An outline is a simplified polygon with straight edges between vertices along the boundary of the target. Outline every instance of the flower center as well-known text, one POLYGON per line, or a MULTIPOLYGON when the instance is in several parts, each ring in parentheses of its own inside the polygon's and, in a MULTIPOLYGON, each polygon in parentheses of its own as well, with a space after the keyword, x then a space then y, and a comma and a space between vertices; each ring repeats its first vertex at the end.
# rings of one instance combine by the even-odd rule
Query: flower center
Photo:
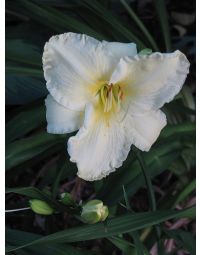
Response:
POLYGON ((104 112, 108 112, 112 110, 110 109, 117 109, 117 111, 119 111, 121 106, 121 102, 123 99, 124 94, 120 86, 119 85, 115 85, 111 84, 110 85, 106 84, 104 84, 99 91, 101 101, 103 105, 104 111, 104 112))

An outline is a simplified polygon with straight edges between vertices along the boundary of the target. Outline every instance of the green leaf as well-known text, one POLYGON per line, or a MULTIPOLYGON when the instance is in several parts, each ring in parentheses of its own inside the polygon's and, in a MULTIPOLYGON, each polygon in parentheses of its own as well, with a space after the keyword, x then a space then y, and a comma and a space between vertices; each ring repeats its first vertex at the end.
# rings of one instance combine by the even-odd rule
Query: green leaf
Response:
POLYGON ((170 238, 175 239, 177 243, 181 248, 186 249, 189 253, 191 255, 196 255, 196 245, 195 240, 192 234, 183 230, 179 229, 178 230, 174 230, 166 231, 165 232, 170 238))
POLYGON ((165 221, 174 218, 191 217, 195 217, 195 208, 190 208, 180 211, 164 211, 150 212, 129 214, 113 218, 114 219, 107 220, 106 227, 104 223, 99 223, 91 225, 86 225, 69 229, 62 231, 43 237, 32 242, 25 242, 21 245, 13 249, 13 248, 7 251, 12 251, 33 245, 47 243, 55 243, 76 242, 96 239, 106 237, 110 237, 114 235, 117 235, 145 228, 165 221))
POLYGON ((173 201, 173 206, 171 207, 174 207, 185 199, 189 194, 195 190, 196 186, 196 181, 195 179, 193 180, 188 184, 186 186, 175 198, 174 203, 173 201))
POLYGON ((13 141, 18 138, 20 138, 28 133, 33 130, 41 126, 45 123, 45 109, 44 105, 40 106, 33 107, 29 109, 26 108, 22 110, 11 119, 6 125, 6 142, 9 143, 13 141))
MULTIPOLYGON (((113 205, 121 200, 123 196, 121 189, 122 185, 126 186, 126 191, 128 196, 132 195, 136 193, 138 189, 145 186, 145 182, 139 165, 135 160, 131 160, 133 161, 125 167, 120 169, 115 173, 109 176, 105 181, 104 185, 97 195, 101 199, 108 205, 113 205), (113 187, 113 182, 115 184, 113 187)), ((169 166, 180 154, 179 150, 183 147, 179 142, 175 141, 166 142, 160 146, 151 149, 148 153, 144 153, 144 158, 146 162, 149 172, 152 178, 166 170, 169 166)))
POLYGON ((28 76, 42 78, 43 76, 43 71, 39 69, 30 67, 11 66, 8 66, 7 64, 6 68, 6 72, 7 74, 5 75, 11 74, 21 76, 28 76))
POLYGON ((152 211, 156 211, 157 206, 156 205, 156 201, 154 192, 152 183, 151 178, 149 173, 144 159, 142 155, 138 149, 136 148, 134 148, 134 151, 141 168, 143 174, 145 179, 146 185, 148 191, 149 199, 149 203, 152 211))
MULTIPOLYGON (((179 153, 174 151, 157 159, 157 162, 155 161, 148 167, 149 173, 152 179, 166 170, 173 161, 178 157, 179 153)), ((145 186, 145 182, 144 178, 142 174, 139 174, 135 179, 131 181, 126 185, 127 189, 126 188, 128 196, 134 195, 140 188, 144 188, 145 186)))
MULTIPOLYGON (((132 232, 130 232, 130 236, 131 236, 134 242, 137 253, 137 255, 144 255, 143 246, 140 240, 139 233, 136 231, 132 232)), ((127 210, 127 211, 131 211, 133 214, 133 212, 130 205, 127 194, 126 193, 125 188, 123 185, 123 190, 124 198, 127 210)))
POLYGON ((155 51, 159 51, 158 47, 154 39, 148 30, 140 19, 129 5, 126 1, 127 0, 120 0, 120 1, 124 7, 127 11, 130 16, 135 22, 146 37, 150 43, 152 47, 154 50, 155 51))
POLYGON ((182 97, 183 97, 183 101, 186 106, 188 106, 189 109, 194 110, 195 110, 195 100, 192 93, 192 89, 188 86, 184 86, 181 91, 182 97))
MULTIPOLYGON (((84 249, 77 249, 74 247, 70 245, 62 244, 52 244, 48 243, 50 244, 46 244, 29 247, 20 252, 24 252, 28 255, 32 254, 35 255, 63 255, 90 255, 95 253, 88 251, 84 249)), ((41 236, 36 234, 31 233, 17 230, 6 229, 6 242, 12 245, 19 245, 23 243, 24 241, 29 242, 33 241, 36 239, 41 238, 41 236)), ((25 254, 23 253, 19 253, 21 255, 25 254)), ((18 254, 17 252, 19 252, 20 251, 16 251, 16 254, 18 254)))
POLYGON ((196 126, 195 123, 187 122, 189 123, 185 122, 187 123, 183 123, 174 125, 169 125, 161 131, 161 135, 160 133, 161 138, 169 138, 169 136, 173 136, 172 135, 177 137, 177 136, 190 134, 192 133, 194 134, 196 130, 196 126))
MULTIPOLYGON (((152 211, 156 211, 157 209, 157 205, 154 191, 151 179, 151 175, 149 174, 149 170, 148 170, 144 159, 140 151, 136 148, 135 147, 134 151, 136 155, 137 159, 139 163, 145 180, 146 186, 148 192, 149 204, 152 211)), ((157 236, 158 250, 160 250, 160 242, 161 230, 159 225, 158 225, 156 226, 155 227, 155 231, 157 236)))
POLYGON ((10 75, 6 75, 6 104, 11 105, 20 105, 29 103, 34 101, 47 95, 48 91, 47 90, 44 82, 36 78, 31 77, 27 76, 23 76, 18 74, 8 74, 10 75))
POLYGON ((42 55, 39 48, 35 45, 30 44, 20 39, 8 39, 10 40, 6 40, 5 46, 6 52, 6 59, 22 63, 34 65, 40 67, 41 67, 42 63, 42 55))
POLYGON ((119 16, 118 18, 113 15, 110 11, 97 1, 95 0, 92 1, 88 0, 83 0, 81 3, 88 8, 94 12, 100 17, 98 18, 105 20, 110 26, 113 30, 120 34, 127 39, 137 44, 138 49, 145 48, 145 44, 131 31, 127 28, 119 21, 119 16))
POLYGON ((42 24, 47 26, 51 28, 55 31, 59 32, 74 31, 84 33, 99 39, 103 39, 103 36, 94 30, 90 28, 91 27, 87 25, 82 22, 81 22, 76 18, 74 18, 66 14, 66 15, 61 12, 49 7, 45 6, 41 6, 34 4, 31 2, 27 0, 18 0, 19 3, 26 9, 26 13, 31 16, 31 18, 42 24))
POLYGON ((159 208, 160 210, 171 209, 175 208, 178 204, 179 203, 183 202, 191 193, 195 191, 196 185, 196 181, 195 179, 190 182, 186 184, 183 188, 179 189, 177 187, 177 183, 175 183, 167 190, 166 194, 159 204, 159 208), (174 191, 176 190, 176 192, 174 195, 174 191))
POLYGON ((163 0, 154 0, 154 4, 156 9, 156 11, 160 24, 160 25, 162 32, 165 44, 166 50, 168 52, 172 51, 171 50, 171 40, 169 24, 167 11, 166 6, 166 2, 163 0))
POLYGON ((134 255, 135 249, 134 245, 131 243, 122 238, 118 237, 108 237, 110 238, 106 238, 111 242, 112 242, 112 243, 126 254, 129 255, 134 255))
POLYGON ((26 138, 20 140, 9 144, 6 148, 6 170, 10 169, 30 159, 31 159, 45 151, 51 147, 61 143, 62 145, 63 141, 63 136, 59 135, 52 135, 45 132, 40 132, 42 133, 26 138))
POLYGON ((26 197, 32 198, 48 201, 48 199, 51 197, 44 192, 34 187, 18 187, 16 188, 6 188, 5 192, 6 194, 13 193, 28 196, 26 197))

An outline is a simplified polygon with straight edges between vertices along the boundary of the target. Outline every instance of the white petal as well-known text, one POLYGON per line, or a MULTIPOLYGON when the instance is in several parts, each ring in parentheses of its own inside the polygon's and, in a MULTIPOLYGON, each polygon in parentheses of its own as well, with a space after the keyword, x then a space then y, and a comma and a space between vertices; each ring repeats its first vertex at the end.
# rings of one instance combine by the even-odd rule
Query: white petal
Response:
POLYGON ((104 50, 108 52, 109 52, 109 54, 115 58, 117 58, 117 63, 122 57, 127 56, 133 56, 137 55, 137 51, 136 44, 132 43, 127 43, 113 42, 109 42, 103 41, 104 47, 105 47, 104 50))
POLYGON ((78 176, 84 179, 89 181, 98 180, 104 177, 122 165, 122 163, 126 158, 130 149, 131 143, 127 140, 125 130, 121 123, 117 122, 115 119, 111 119, 107 122, 97 114, 94 106, 88 105, 86 110, 86 114, 84 124, 79 131, 76 136, 70 138, 68 142, 68 151, 71 157, 70 160, 77 163, 78 171, 78 176))
POLYGON ((79 129, 83 122, 83 112, 70 110, 57 103, 49 93, 45 101, 46 107, 47 130, 48 133, 60 134, 69 133, 75 131, 79 129))
POLYGON ((110 76, 121 57, 126 55, 133 56, 136 54, 136 46, 132 43, 127 44, 119 43, 115 43, 101 42, 91 37, 84 35, 72 33, 67 33, 55 36, 54 36, 47 42, 44 48, 43 59, 43 63, 44 75, 47 82, 47 88, 56 101, 64 106, 73 110, 83 110, 87 102, 90 101, 92 95, 97 92, 99 84, 108 80, 109 80, 110 76))
POLYGON ((179 51, 175 51, 174 53, 168 54, 155 53, 150 55, 144 55, 140 56, 138 55, 132 58, 128 57, 122 58, 111 78, 110 82, 124 84, 126 90, 127 88, 127 97, 129 93, 132 98, 131 101, 141 105, 146 106, 146 109, 151 109, 156 110, 163 106, 163 103, 170 102, 181 89, 184 82, 189 71, 189 63, 187 59, 184 54, 179 51))
POLYGON ((128 112, 125 119, 123 123, 124 123, 125 128, 130 141, 138 148, 143 151, 149 151, 149 150, 153 144, 157 139, 162 129, 167 123, 165 114, 162 111, 158 110, 156 111, 151 111, 143 113, 141 113, 142 111, 138 112, 138 114, 133 114, 132 112, 128 112))

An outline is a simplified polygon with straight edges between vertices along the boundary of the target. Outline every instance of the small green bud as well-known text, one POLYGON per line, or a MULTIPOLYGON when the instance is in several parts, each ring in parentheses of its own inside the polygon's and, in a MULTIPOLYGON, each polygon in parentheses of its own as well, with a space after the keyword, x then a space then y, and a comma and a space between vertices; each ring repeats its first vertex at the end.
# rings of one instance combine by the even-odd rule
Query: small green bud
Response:
POLYGON ((64 204, 70 206, 74 206, 75 204, 75 202, 71 194, 66 192, 64 193, 63 193, 59 196, 61 197, 60 201, 64 204))
POLYGON ((100 221, 104 221, 107 217, 109 213, 108 208, 107 206, 104 206, 102 201, 98 200, 92 200, 88 202, 82 207, 82 211, 81 216, 84 222, 87 223, 92 224, 96 223, 100 221))
POLYGON ((52 207, 51 207, 44 201, 36 199, 33 199, 29 201, 31 209, 36 213, 38 214, 45 215, 49 215, 53 214, 54 210, 52 207))
POLYGON ((139 52, 139 55, 148 55, 152 54, 152 50, 148 48, 146 48, 142 50, 139 52))
POLYGON ((105 221, 105 220, 108 216, 109 213, 108 208, 107 206, 103 206, 102 211, 101 221, 105 221))

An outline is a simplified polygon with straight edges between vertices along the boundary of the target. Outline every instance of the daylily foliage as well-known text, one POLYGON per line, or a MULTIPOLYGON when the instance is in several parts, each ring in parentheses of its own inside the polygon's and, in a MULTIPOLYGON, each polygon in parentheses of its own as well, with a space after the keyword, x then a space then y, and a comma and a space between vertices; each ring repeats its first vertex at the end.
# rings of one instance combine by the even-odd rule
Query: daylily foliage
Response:
POLYGON ((68 151, 71 161, 77 163, 79 177, 91 181, 101 179, 122 165, 128 154, 132 144, 143 151, 148 151, 159 136, 161 130, 166 124, 166 116, 160 109, 165 103, 170 102, 181 89, 189 70, 189 63, 184 54, 179 51, 167 54, 155 53, 145 55, 137 53, 135 43, 124 43, 99 41, 86 35, 71 33, 67 33, 51 37, 44 47, 43 60, 44 75, 47 83, 47 88, 50 93, 47 97, 46 102, 47 111, 46 115, 48 123, 47 128, 48 133, 62 134, 79 130, 77 134, 68 140, 68 151))

